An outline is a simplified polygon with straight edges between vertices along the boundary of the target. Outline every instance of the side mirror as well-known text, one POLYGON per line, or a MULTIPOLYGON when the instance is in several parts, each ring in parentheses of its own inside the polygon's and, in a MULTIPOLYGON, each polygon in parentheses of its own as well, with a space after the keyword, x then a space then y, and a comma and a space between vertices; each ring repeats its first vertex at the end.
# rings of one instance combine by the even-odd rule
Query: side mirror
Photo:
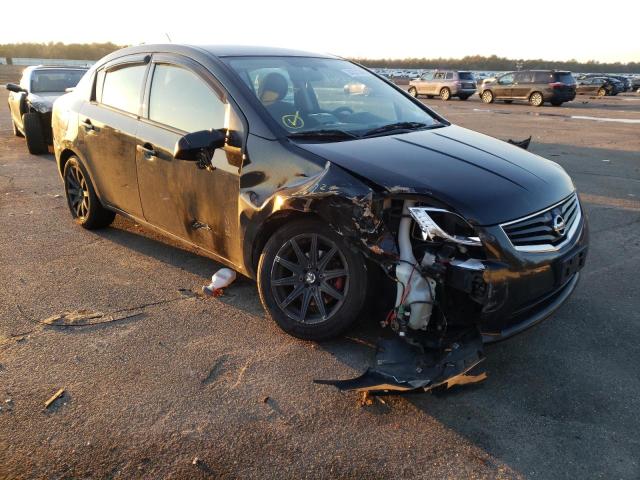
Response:
POLYGON ((75 89, 75 87, 69 87, 65 89, 65 92, 68 93, 73 92, 75 89))
POLYGON ((175 146, 173 156, 177 159, 191 161, 198 161, 202 159, 202 153, 206 154, 210 157, 214 150, 225 146, 225 135, 218 130, 205 130, 186 134, 177 141, 175 146))
POLYGON ((12 83, 7 83, 6 85, 6 89, 12 92, 17 93, 22 93, 20 92, 28 93, 27 90, 16 84, 12 83))

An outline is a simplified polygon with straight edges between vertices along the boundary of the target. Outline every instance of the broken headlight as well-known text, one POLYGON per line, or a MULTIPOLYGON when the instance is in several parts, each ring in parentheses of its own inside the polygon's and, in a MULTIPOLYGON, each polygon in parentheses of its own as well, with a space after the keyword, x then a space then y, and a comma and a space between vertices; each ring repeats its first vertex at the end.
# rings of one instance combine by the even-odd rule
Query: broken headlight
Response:
POLYGON ((422 233, 423 239, 431 241, 440 240, 447 240, 456 243, 469 246, 481 246, 481 242, 473 228, 464 218, 457 214, 446 210, 432 207, 410 207, 409 210, 411 215, 416 222, 422 233))

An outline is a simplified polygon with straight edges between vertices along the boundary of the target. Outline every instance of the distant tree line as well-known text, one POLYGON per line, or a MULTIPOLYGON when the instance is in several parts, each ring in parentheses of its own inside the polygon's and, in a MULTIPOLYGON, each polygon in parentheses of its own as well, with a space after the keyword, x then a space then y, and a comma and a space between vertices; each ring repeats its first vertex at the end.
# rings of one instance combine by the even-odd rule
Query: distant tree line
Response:
POLYGON ((0 57, 11 58, 40 58, 78 60, 97 60, 110 53, 123 47, 110 42, 101 43, 77 44, 79 43, 67 44, 59 42, 51 42, 47 43, 28 43, 0 44, 0 57))
MULTIPOLYGON (((430 69, 441 68, 498 71, 525 69, 551 69, 568 70, 577 72, 640 73, 640 62, 620 63, 603 63, 592 60, 585 62, 579 62, 575 60, 562 61, 510 59, 494 55, 488 57, 475 55, 457 59, 445 58, 429 59, 425 58, 383 59, 355 58, 354 60, 368 67, 375 67, 409 69, 430 69)), ((104 43, 66 44, 59 42, 27 43, 0 44, 0 57, 19 58, 49 58, 79 60, 97 60, 110 53, 122 47, 111 42, 104 43)))
POLYGON ((461 59, 443 58, 432 59, 422 58, 412 58, 396 59, 384 58, 380 59, 356 58, 352 60, 368 67, 375 67, 405 69, 452 69, 486 71, 502 71, 524 69, 547 69, 568 70, 573 72, 614 73, 640 73, 640 62, 620 63, 604 63, 593 60, 582 62, 573 59, 565 61, 552 61, 540 59, 529 60, 519 59, 510 59, 493 55, 488 57, 476 55, 472 56, 466 56, 461 59))

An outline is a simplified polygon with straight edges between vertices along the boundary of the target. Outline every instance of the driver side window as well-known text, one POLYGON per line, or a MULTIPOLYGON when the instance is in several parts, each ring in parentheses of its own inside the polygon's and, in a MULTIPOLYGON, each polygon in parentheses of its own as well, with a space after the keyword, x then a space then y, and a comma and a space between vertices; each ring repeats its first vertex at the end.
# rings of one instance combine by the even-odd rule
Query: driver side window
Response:
POLYGON ((513 74, 509 74, 501 77, 500 78, 497 82, 501 85, 507 85, 512 84, 514 79, 514 75, 513 74))

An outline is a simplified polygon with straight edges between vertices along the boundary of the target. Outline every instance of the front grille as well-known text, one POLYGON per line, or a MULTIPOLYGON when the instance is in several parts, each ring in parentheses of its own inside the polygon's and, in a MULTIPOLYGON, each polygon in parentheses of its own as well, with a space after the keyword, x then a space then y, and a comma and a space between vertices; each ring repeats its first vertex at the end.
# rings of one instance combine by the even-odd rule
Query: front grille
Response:
POLYGON ((516 250, 533 252, 540 251, 556 250, 560 248, 574 236, 580 224, 581 212, 577 196, 575 193, 565 200, 542 211, 518 220, 500 225, 516 250))

